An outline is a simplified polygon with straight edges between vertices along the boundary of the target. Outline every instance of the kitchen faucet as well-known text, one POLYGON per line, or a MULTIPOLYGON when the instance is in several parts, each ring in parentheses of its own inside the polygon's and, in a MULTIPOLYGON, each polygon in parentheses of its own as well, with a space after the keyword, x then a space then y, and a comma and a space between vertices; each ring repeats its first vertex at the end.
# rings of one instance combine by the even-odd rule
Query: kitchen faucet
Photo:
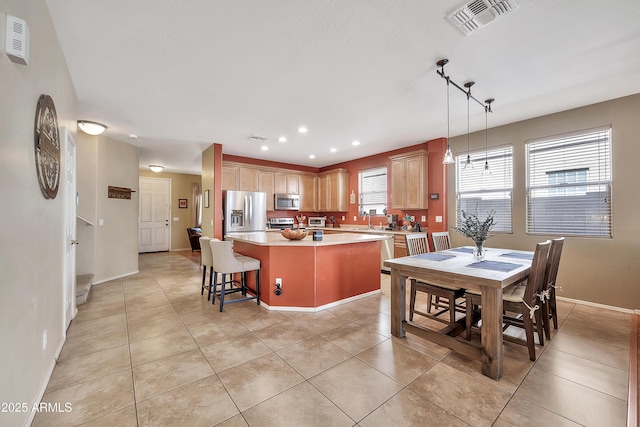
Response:
POLYGON ((363 214, 363 219, 368 218, 368 229, 372 229, 371 220, 371 215, 365 212, 363 214))

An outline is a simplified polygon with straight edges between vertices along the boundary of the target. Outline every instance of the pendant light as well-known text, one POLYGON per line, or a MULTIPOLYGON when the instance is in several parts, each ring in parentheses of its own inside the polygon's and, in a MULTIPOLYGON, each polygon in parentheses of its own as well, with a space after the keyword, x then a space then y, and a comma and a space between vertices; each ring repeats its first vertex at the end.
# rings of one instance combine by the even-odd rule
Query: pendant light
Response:
MULTIPOLYGON (((450 146, 449 142, 450 138, 450 95, 449 88, 450 84, 449 77, 447 76, 443 78, 445 78, 447 83, 447 147, 442 163, 445 164, 452 164, 455 162, 450 146)), ((444 66, 448 61, 446 58, 441 60, 436 64, 442 68, 442 74, 444 77, 444 66)))
POLYGON ((488 153, 488 113, 491 112, 491 104, 495 99, 491 98, 486 100, 485 101, 485 157, 485 163, 483 173, 485 175, 490 175, 491 171, 488 162, 487 151, 488 153))
POLYGON ((466 91, 467 96, 468 122, 468 131, 467 135, 468 149, 468 153, 466 161, 463 167, 464 170, 470 169, 474 169, 470 156, 470 106, 471 88, 475 82, 471 81, 464 84, 465 88, 467 88, 467 93, 466 91))

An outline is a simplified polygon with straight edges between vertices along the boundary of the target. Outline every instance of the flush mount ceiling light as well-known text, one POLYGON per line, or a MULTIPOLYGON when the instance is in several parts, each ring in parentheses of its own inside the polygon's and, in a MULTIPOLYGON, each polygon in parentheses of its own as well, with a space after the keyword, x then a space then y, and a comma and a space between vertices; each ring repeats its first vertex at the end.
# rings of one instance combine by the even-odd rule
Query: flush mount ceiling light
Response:
POLYGON ((164 168, 164 166, 156 165, 149 165, 150 170, 157 173, 162 172, 164 168))
POLYGON ((90 135, 99 135, 103 133, 107 128, 107 126, 96 122, 83 120, 79 120, 77 123, 79 128, 84 132, 90 135))

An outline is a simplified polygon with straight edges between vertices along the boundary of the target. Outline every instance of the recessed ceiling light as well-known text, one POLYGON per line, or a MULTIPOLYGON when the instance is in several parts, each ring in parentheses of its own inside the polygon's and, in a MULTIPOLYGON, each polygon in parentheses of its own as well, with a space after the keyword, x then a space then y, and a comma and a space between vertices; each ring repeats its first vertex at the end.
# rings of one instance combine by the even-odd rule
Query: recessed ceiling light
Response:
POLYGON ((298 132, 301 133, 307 133, 308 131, 308 129, 306 127, 302 126, 298 128, 298 132))
POLYGON ((355 139, 352 143, 353 146, 357 146, 360 145, 360 142, 356 140, 355 139))
POLYGON ((128 135, 129 138, 134 139, 138 139, 138 135, 132 133, 128 135))
POLYGON ((312 154, 310 155, 309 156, 310 159, 314 159, 317 157, 313 154, 312 154))
POLYGON ((334 148, 332 148, 331 147, 330 152, 334 153, 338 151, 337 150, 334 146, 334 148))
POLYGON ((270 150, 269 149, 269 147, 265 145, 263 145, 262 147, 261 145, 261 150, 264 151, 270 150))
POLYGON ((278 138, 278 141, 281 142, 286 142, 287 140, 287 138, 283 136, 282 136, 278 138))

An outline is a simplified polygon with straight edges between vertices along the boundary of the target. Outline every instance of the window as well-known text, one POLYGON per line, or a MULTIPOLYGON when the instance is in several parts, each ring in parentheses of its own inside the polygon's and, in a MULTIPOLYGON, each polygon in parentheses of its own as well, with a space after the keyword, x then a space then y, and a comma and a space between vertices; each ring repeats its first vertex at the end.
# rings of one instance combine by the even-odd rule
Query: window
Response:
POLYGON ((360 215, 368 213, 375 208, 376 214, 383 214, 387 204, 387 167, 376 168, 360 171, 358 175, 360 201, 359 199, 359 211, 360 215))
POLYGON ((527 142, 526 153, 528 169, 527 176, 527 233, 536 234, 576 235, 583 236, 611 237, 611 127, 606 127, 527 142))
POLYGON ((457 200, 456 219, 457 224, 461 224, 461 211, 477 213, 480 219, 493 210, 496 223, 492 231, 512 233, 512 201, 513 179, 513 161, 512 146, 507 146, 470 154, 474 169, 463 169, 467 157, 467 153, 456 156, 456 196, 457 200), (484 169, 485 157, 490 166, 491 174, 485 176, 484 169))

